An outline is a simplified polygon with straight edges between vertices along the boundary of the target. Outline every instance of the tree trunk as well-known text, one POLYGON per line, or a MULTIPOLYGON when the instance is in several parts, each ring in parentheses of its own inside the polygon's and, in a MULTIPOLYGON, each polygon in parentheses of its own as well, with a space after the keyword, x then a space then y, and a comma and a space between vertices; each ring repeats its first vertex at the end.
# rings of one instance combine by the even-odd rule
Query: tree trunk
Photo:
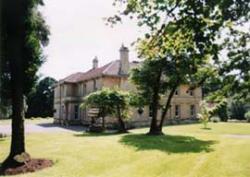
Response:
POLYGON ((6 10, 5 14, 7 19, 4 24, 6 25, 7 39, 5 40, 6 58, 10 64, 11 86, 10 91, 11 89, 12 113, 13 113, 12 118, 12 129, 11 144, 10 153, 6 160, 2 163, 2 170, 10 167, 14 167, 20 165, 12 158, 24 152, 25 152, 25 146, 24 123, 24 99, 23 92, 24 94, 23 78, 24 74, 23 61, 24 60, 23 55, 23 48, 25 44, 24 35, 25 34, 24 27, 23 10, 24 12, 22 1, 12 1, 7 3, 8 6, 4 6, 5 10, 6 10))
POLYGON ((159 103, 159 99, 158 92, 155 92, 154 97, 153 95, 152 107, 151 105, 152 109, 152 118, 149 133, 148 131, 148 135, 158 135, 163 133, 161 131, 160 133, 157 125, 158 109, 159 103))
POLYGON ((157 123, 158 112, 159 102, 159 98, 160 81, 162 73, 162 69, 161 71, 160 69, 159 74, 157 77, 157 83, 159 83, 159 84, 155 85, 153 96, 151 107, 152 107, 152 118, 149 132, 146 134, 151 135, 159 135, 164 134, 159 129, 157 123))
POLYGON ((177 88, 177 86, 173 87, 169 95, 166 103, 162 113, 161 116, 161 118, 159 126, 159 130, 162 131, 162 129, 166 115, 167 112, 171 106, 169 105, 171 105, 171 101, 174 94, 177 88))
POLYGON ((105 117, 103 115, 102 120, 102 127, 104 131, 105 129, 105 117))
POLYGON ((122 133, 126 133, 127 132, 124 121, 122 119, 120 108, 118 105, 117 110, 118 115, 119 127, 119 132, 122 133))

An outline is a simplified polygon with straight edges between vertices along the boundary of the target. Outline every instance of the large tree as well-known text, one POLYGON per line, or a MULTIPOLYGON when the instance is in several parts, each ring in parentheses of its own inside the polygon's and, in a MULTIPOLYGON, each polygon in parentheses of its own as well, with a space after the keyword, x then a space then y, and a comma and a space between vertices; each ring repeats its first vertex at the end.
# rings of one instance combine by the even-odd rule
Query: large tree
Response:
MULTIPOLYGON (((121 3, 123 8, 117 15, 108 19, 109 22, 116 23, 126 16, 137 19, 138 25, 145 28, 147 32, 143 38, 139 40, 138 47, 139 57, 148 60, 156 60, 160 67, 155 70, 156 75, 152 75, 157 85, 155 86, 149 85, 154 93, 151 98, 151 102, 153 106, 153 117, 150 132, 150 134, 162 134, 161 129, 165 114, 169 107, 174 90, 182 83, 188 83, 191 85, 190 89, 197 87, 204 82, 210 73, 217 73, 223 75, 223 86, 228 85, 220 90, 221 94, 226 94, 230 87, 235 89, 235 85, 240 84, 240 88, 247 94, 249 79, 249 51, 249 35, 247 31, 242 30, 242 27, 247 26, 250 14, 250 2, 241 0, 237 1, 225 0, 212 1, 202 0, 162 0, 156 1, 146 0, 116 0, 115 3, 121 3), (160 98, 159 91, 162 87, 168 97, 166 103, 163 108, 163 113, 158 126, 156 122, 157 113, 156 109, 160 98), (211 70, 208 64, 212 64, 214 68, 211 70), (238 71, 233 73, 230 72, 236 70, 238 71), (173 71, 173 73, 168 72, 168 70, 173 71), (166 87, 164 83, 169 83, 166 87), (205 66, 205 70, 201 69, 205 66)), ((151 67, 148 72, 153 71, 151 67)), ((140 75, 140 70, 136 72, 140 75)))
POLYGON ((32 117, 52 117, 54 112, 53 97, 54 99, 54 88, 53 90, 54 85, 56 82, 56 80, 50 77, 45 77, 45 78, 39 81, 35 86, 32 92, 28 95, 27 99, 27 103, 26 101, 28 108, 26 114, 26 116, 27 118, 32 117))
POLYGON ((24 96, 30 92, 35 83, 37 78, 36 74, 44 59, 42 52, 42 45, 46 45, 48 42, 48 36, 49 32, 44 20, 38 10, 38 6, 43 4, 42 0, 5 0, 2 2, 3 10, 3 19, 2 23, 3 35, 3 44, 4 54, 2 62, 2 67, 4 70, 1 79, 3 86, 2 93, 1 98, 10 99, 12 107, 12 130, 10 154, 2 164, 3 169, 10 167, 22 165, 13 158, 25 152, 24 120, 24 96))
POLYGON ((99 112, 98 117, 100 117, 104 120, 106 116, 112 116, 116 118, 117 118, 119 127, 119 133, 123 133, 127 132, 126 127, 124 121, 124 119, 128 118, 130 100, 129 93, 119 90, 115 90, 107 88, 102 88, 104 89, 91 93, 86 97, 82 106, 84 107, 93 108, 98 108, 99 112))
POLYGON ((162 134, 162 128, 166 119, 166 115, 171 106, 171 101, 176 91, 181 84, 190 84, 189 90, 187 92, 191 91, 197 87, 209 74, 213 74, 213 71, 207 60, 198 61, 202 59, 191 59, 185 54, 181 56, 181 59, 175 58, 171 58, 174 56, 167 56, 166 58, 152 59, 147 59, 142 62, 141 66, 131 71, 131 79, 137 86, 139 95, 145 99, 146 99, 145 103, 151 107, 152 113, 152 119, 149 134, 162 134), (195 65, 194 66, 193 62, 200 63, 195 65), (158 115, 160 112, 160 120, 158 115))

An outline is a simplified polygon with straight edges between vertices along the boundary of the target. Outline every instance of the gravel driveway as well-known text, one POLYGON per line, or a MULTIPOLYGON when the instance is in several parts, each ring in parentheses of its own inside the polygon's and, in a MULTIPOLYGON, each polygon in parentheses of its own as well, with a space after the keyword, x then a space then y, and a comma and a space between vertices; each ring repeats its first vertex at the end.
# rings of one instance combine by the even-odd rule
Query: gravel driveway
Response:
MULTIPOLYGON (((45 123, 41 124, 26 124, 25 127, 25 131, 26 133, 41 132, 78 132, 85 131, 86 129, 85 127, 81 126, 72 126, 64 127, 49 123, 45 123)), ((9 125, 0 125, 0 133, 7 134, 11 134, 11 126, 9 125)))

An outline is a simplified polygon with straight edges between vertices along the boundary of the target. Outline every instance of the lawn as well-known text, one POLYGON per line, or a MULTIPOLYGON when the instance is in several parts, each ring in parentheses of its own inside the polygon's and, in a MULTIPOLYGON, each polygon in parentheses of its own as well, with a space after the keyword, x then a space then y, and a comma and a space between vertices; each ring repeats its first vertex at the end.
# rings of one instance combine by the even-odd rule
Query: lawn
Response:
MULTIPOLYGON (((39 157, 51 159, 56 163, 53 167, 35 173, 20 175, 20 177, 42 177, 46 176, 55 177, 250 177, 250 124, 236 123, 209 123, 210 130, 201 129, 202 125, 198 124, 192 125, 171 126, 163 128, 167 136, 160 136, 156 137, 143 135, 148 129, 137 129, 128 134, 123 135, 109 134, 94 134, 66 132, 60 133, 36 133, 28 134, 27 139, 27 151, 35 157, 39 157)), ((0 140, 0 161, 8 155, 9 139, 0 140)))

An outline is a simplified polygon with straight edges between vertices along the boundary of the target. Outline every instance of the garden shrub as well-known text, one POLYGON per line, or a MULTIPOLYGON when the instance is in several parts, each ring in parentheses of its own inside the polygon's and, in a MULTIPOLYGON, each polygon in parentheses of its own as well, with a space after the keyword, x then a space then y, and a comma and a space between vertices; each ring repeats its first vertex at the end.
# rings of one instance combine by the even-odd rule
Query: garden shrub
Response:
POLYGON ((221 119, 218 117, 213 117, 209 120, 212 122, 216 123, 220 122, 221 119))
POLYGON ((233 101, 229 106, 229 117, 232 119, 244 120, 245 119, 245 115, 246 111, 247 111, 245 106, 243 102, 239 101, 233 101))
POLYGON ((2 133, 0 133, 0 138, 4 138, 8 136, 7 135, 2 133))
POLYGON ((245 113, 245 117, 249 123, 250 121, 250 111, 249 111, 245 113))
POLYGON ((227 122, 228 118, 229 118, 228 115, 228 108, 227 110, 228 104, 226 103, 224 104, 222 104, 215 112, 215 113, 221 121, 226 122, 227 122))

